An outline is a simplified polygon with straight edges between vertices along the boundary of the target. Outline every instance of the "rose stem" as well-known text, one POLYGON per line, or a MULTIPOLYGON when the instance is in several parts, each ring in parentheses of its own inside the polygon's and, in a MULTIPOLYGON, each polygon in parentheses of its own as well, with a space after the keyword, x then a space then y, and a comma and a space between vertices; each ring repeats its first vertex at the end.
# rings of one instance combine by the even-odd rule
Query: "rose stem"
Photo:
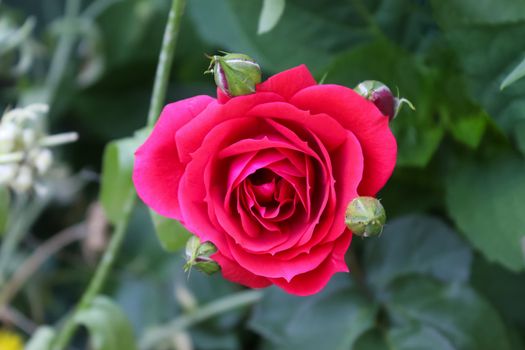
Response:
POLYGON ((193 325, 228 311, 241 307, 256 303, 261 300, 263 293, 259 290, 246 290, 222 298, 209 303, 199 308, 194 311, 176 318, 167 324, 148 331, 145 335, 140 345, 140 349, 150 349, 170 339, 173 335, 186 329, 193 325))
MULTIPOLYGON (((58 350, 65 349, 69 343, 77 327, 75 317, 80 311, 89 307, 92 301, 102 288, 122 243, 126 230, 130 215, 136 201, 136 194, 132 194, 123 208, 123 216, 116 226, 112 235, 109 245, 102 258, 89 285, 72 313, 66 320, 63 326, 57 336, 53 349, 58 350)), ((165 97, 167 85, 169 79, 170 67, 173 59, 176 41, 180 27, 183 12, 186 0, 173 0, 166 26, 155 78, 153 91, 148 114, 147 126, 153 126, 158 116, 165 97)))
POLYGON ((173 0, 166 27, 164 34, 161 51, 159 57, 149 111, 148 116, 147 126, 152 127, 155 123, 160 114, 165 97, 176 44, 180 28, 181 21, 185 5, 186 0, 173 0))

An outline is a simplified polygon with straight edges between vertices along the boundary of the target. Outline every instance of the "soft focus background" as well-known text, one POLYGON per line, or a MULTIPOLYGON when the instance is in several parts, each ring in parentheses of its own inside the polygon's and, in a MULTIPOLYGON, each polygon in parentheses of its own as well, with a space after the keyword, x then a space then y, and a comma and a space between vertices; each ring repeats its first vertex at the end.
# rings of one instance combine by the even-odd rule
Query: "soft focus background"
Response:
MULTIPOLYGON (((366 79, 380 80, 411 101, 417 110, 406 109, 391 123, 399 143, 399 163, 391 180, 379 195, 389 218, 381 238, 364 239, 355 237, 347 257, 352 274, 336 276, 322 293, 308 298, 292 297, 275 288, 265 289, 261 300, 210 318, 191 327, 174 327, 160 349, 328 349, 459 349, 492 350, 525 349, 525 79, 514 81, 525 73, 525 13, 525 0, 286 0, 286 6, 275 27, 263 34, 257 34, 262 0, 188 0, 168 91, 168 102, 199 94, 215 94, 212 78, 202 74, 209 64, 204 54, 222 50, 249 54, 260 63, 266 76, 305 62, 318 79, 351 87, 366 79)), ((39 325, 56 325, 78 300, 89 281, 108 240, 109 226, 98 200, 104 147, 111 140, 128 137, 145 124, 155 69, 170 2, 166 0, 4 0, 0 2, 0 110, 46 100, 51 106, 47 125, 52 132, 77 131, 81 137, 78 142, 55 149, 55 163, 47 184, 53 196, 33 220, 27 213, 28 232, 9 263, 10 275, 49 239, 75 231, 78 241, 51 254, 25 281, 1 311, 2 332, 16 332, 25 342, 39 325)), ((138 340, 177 317, 193 313, 208 302, 227 297, 243 289, 216 276, 208 277, 194 270, 189 277, 182 270, 183 252, 166 252, 159 243, 148 211, 141 203, 135 207, 122 251, 103 292, 124 310, 138 340)), ((127 323, 119 316, 109 322, 87 317, 88 328, 78 332, 70 349, 98 348, 97 337, 122 338, 118 322, 127 323)), ((0 226, 3 233, 8 212, 7 190, 0 192, 0 226)), ((170 222, 156 221, 160 234, 169 234, 182 229, 170 222)), ((125 182, 106 173, 110 184, 125 182)), ((128 350, 122 346, 110 345, 103 350, 128 350)))

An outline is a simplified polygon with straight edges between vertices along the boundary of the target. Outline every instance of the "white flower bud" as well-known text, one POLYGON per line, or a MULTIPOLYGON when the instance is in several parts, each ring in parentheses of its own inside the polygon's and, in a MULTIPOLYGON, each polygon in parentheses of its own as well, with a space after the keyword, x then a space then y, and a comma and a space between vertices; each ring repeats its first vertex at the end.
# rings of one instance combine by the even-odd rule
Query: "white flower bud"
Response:
POLYGON ((39 175, 42 175, 46 173, 49 169, 52 163, 53 159, 52 152, 48 149, 40 149, 36 155, 33 159, 33 165, 36 169, 39 175))
POLYGON ((31 113, 35 114, 38 116, 46 115, 47 114, 49 110, 49 106, 46 104, 36 103, 34 104, 28 105, 28 106, 24 108, 31 113))
POLYGON ((0 185, 6 185, 10 183, 13 179, 15 177, 17 170, 17 165, 13 164, 4 164, 0 165, 0 185))
POLYGON ((19 128, 13 123, 8 122, 6 123, 0 123, 0 153, 7 153, 13 150, 15 145, 15 141, 19 133, 19 128))
POLYGON ((17 192, 25 192, 29 190, 32 186, 33 182, 33 173, 30 167, 26 165, 22 165, 19 169, 18 173, 14 179, 11 183, 12 188, 17 192))
POLYGON ((27 128, 22 131, 22 141, 25 147, 28 148, 32 147, 35 143, 36 139, 36 134, 35 130, 27 128))

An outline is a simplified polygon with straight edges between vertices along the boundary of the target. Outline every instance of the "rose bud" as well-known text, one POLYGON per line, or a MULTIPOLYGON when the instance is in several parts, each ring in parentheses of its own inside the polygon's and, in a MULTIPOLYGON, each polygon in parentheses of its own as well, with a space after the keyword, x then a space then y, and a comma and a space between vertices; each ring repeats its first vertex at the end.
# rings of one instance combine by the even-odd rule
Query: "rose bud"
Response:
POLYGON ((253 59, 246 55, 234 53, 228 53, 222 56, 216 55, 210 57, 211 61, 208 70, 204 73, 213 73, 216 84, 224 93, 231 97, 254 93, 256 85, 261 82, 261 70, 259 65, 253 59))
POLYGON ((408 104, 411 109, 415 111, 415 109, 411 102, 404 98, 394 97, 390 89, 384 84, 378 81, 368 80, 359 84, 355 89, 360 95, 373 102, 379 110, 391 120, 396 117, 404 103, 408 104))
POLYGON ((210 242, 205 242, 201 244, 200 239, 196 236, 191 236, 186 243, 185 254, 187 263, 184 266, 185 271, 189 271, 192 267, 196 267, 200 271, 210 275, 220 270, 220 266, 213 260, 209 257, 217 251, 216 246, 210 242))
POLYGON ((357 197, 351 201, 346 210, 345 219, 346 225, 354 234, 365 237, 374 236, 381 233, 386 220, 386 214, 384 209, 379 200, 373 197, 357 197))

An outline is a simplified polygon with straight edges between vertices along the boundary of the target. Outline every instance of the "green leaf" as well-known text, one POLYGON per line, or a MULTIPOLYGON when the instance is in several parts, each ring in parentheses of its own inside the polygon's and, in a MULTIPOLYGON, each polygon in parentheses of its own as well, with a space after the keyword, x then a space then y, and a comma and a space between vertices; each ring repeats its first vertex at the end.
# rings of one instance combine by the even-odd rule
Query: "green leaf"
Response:
POLYGON ((157 214, 150 210, 150 212, 155 228, 156 233, 159 240, 163 248, 167 251, 171 252, 175 252, 179 250, 185 246, 186 242, 191 235, 178 221, 161 216, 157 214))
POLYGON ((517 144, 518 149, 525 155, 525 119, 521 119, 523 120, 518 121, 515 126, 514 132, 517 144))
POLYGON ((398 154, 397 165, 423 167, 428 163, 440 144, 444 134, 444 126, 440 120, 436 118, 438 104, 435 89, 436 81, 426 67, 398 47, 385 40, 379 40, 368 44, 355 47, 346 53, 339 55, 330 67, 326 80, 327 83, 334 83, 352 87, 365 80, 379 80, 394 89, 398 88, 402 96, 413 102, 416 112, 407 108, 402 110, 397 118, 390 124, 398 143, 398 154))
POLYGON ((447 1, 433 0, 432 4, 436 18, 446 38, 454 50, 459 61, 470 91, 495 120, 500 127, 511 135, 516 124, 522 117, 525 112, 525 81, 521 80, 515 82, 502 91, 500 88, 513 69, 518 66, 525 50, 525 41, 515 39, 525 37, 525 0, 509 0, 497 1, 457 0, 447 1))
POLYGON ((98 296, 93 301, 89 308, 81 311, 76 316, 75 321, 79 324, 86 326, 90 333, 91 341, 94 350, 133 350, 137 349, 135 342, 132 328, 126 316, 121 309, 108 298, 104 296, 98 296))
POLYGON ((456 281, 463 282, 469 279, 472 254, 468 246, 459 238, 455 232, 439 219, 433 217, 420 215, 410 215, 388 222, 381 236, 367 242, 365 247, 364 264, 367 274, 367 280, 375 287, 382 288, 398 277, 415 273, 429 275, 444 281, 456 281))
POLYGON ((52 327, 48 326, 41 326, 36 329, 31 337, 25 346, 24 350, 51 350, 56 335, 56 331, 52 327))
POLYGON ((266 291, 262 300, 256 307, 249 324, 251 328, 271 342, 271 349, 301 349, 305 350, 332 349, 350 349, 359 336, 369 329, 373 327, 377 310, 377 306, 360 293, 355 287, 347 286, 334 287, 334 280, 327 289, 316 295, 306 298, 300 298, 292 296, 276 288, 271 288, 266 291))
POLYGON ((455 119, 449 126, 452 135, 457 141, 461 142, 467 146, 472 149, 476 149, 479 145, 481 141, 487 125, 487 117, 486 113, 482 112, 480 113, 471 115, 467 115, 461 118, 455 119))
POLYGON ((476 26, 510 24, 525 20, 525 2, 522 0, 500 0, 496 2, 492 0, 452 0, 445 3, 435 3, 434 5, 438 10, 440 15, 445 15, 444 10, 450 11, 447 16, 440 19, 451 25, 476 26))
POLYGON ((471 159, 462 161, 447 175, 446 194, 446 201, 449 214, 454 220, 459 228, 476 248, 482 252, 489 261, 495 261, 514 271, 523 270, 525 266, 525 259, 521 245, 525 235, 525 163, 522 157, 509 155, 502 155, 496 159, 490 161, 476 162, 471 159))
POLYGON ((110 142, 106 147, 103 156, 103 162, 101 183, 100 196, 101 203, 106 215, 111 223, 115 224, 124 216, 124 208, 134 195, 134 189, 132 181, 132 176, 134 156, 134 152, 140 144, 141 138, 126 138, 110 142))
POLYGON ((136 141, 132 138, 128 138, 110 142, 105 149, 103 159, 103 166, 101 183, 100 198, 103 208, 110 222, 115 223, 119 221, 123 215, 122 209, 132 196, 134 192, 132 180, 133 158, 133 153, 137 146, 136 141))
POLYGON ((502 82, 500 88, 502 90, 525 76, 525 59, 523 59, 502 82))
POLYGON ((358 338, 352 350, 394 350, 386 341, 384 332, 383 332, 377 328, 368 331, 358 338))
POLYGON ((284 11, 285 7, 285 0, 263 0, 263 6, 260 14, 257 33, 262 34, 266 33, 272 30, 276 26, 284 11))
POLYGON ((277 26, 273 28, 272 35, 257 35, 257 29, 262 1, 228 0, 221 1, 211 0, 193 0, 188 3, 188 11, 201 37, 213 45, 228 51, 245 53, 257 60, 264 70, 277 72, 304 63, 315 73, 320 73, 332 59, 332 54, 347 49, 371 36, 366 24, 351 4, 346 0, 334 0, 327 2, 292 0, 286 0, 286 8, 277 26))
MULTIPOLYGON (((507 350, 511 349, 505 325, 493 307, 488 303, 473 290, 466 286, 460 284, 444 285, 432 279, 423 277, 411 277, 397 280, 390 288, 386 300, 386 307, 391 320, 400 327, 408 327, 415 324, 426 329, 425 333, 433 333, 432 337, 442 345, 446 344, 445 338, 453 349, 500 350, 507 350)), ((405 328, 405 330, 392 331, 389 336, 399 342, 405 339, 409 331, 405 328)), ((441 347, 438 349, 447 349, 447 347, 441 347)))
POLYGON ((525 331, 525 298, 521 297, 525 294, 525 272, 516 273, 508 270, 502 267, 498 264, 490 263, 480 257, 473 261, 471 284, 481 293, 488 298, 491 302, 509 322, 519 327, 523 331, 525 331))
POLYGON ((395 327, 389 330, 387 334, 387 339, 390 349, 409 350, 454 350, 456 349, 445 336, 435 329, 431 327, 420 325, 422 324, 416 324, 412 325, 408 325, 401 327, 395 327))

